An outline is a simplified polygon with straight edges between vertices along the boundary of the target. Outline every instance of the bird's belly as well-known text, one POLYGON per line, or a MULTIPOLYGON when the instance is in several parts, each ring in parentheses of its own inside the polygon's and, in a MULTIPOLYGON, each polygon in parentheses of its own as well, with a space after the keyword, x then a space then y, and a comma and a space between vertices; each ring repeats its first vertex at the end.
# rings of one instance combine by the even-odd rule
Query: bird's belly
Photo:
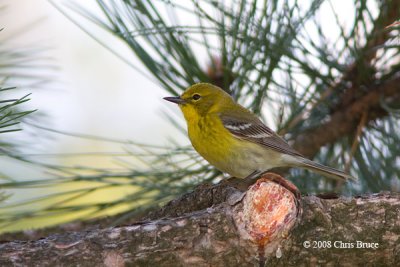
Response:
POLYGON ((230 134, 219 136, 218 131, 215 127, 210 127, 207 129, 214 129, 207 132, 203 131, 194 131, 201 134, 197 136, 192 135, 189 128, 189 135, 193 145, 197 152, 211 164, 221 171, 238 178, 244 178, 256 171, 264 172, 272 168, 281 166, 281 154, 274 151, 265 149, 263 146, 246 141, 238 139, 230 134))
POLYGON ((240 178, 244 178, 256 171, 260 172, 264 172, 268 170, 282 165, 281 154, 265 148, 256 144, 246 142, 246 146, 242 146, 231 152, 231 159, 223 163, 220 169, 225 172, 235 177, 240 178))

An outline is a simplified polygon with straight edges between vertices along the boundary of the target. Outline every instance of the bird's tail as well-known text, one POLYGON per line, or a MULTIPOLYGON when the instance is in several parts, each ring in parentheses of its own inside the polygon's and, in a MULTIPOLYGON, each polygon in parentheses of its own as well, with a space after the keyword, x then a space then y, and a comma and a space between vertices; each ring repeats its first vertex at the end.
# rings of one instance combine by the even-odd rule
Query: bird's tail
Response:
POLYGON ((359 181, 358 180, 357 178, 350 175, 342 171, 323 165, 310 160, 302 157, 296 157, 296 161, 295 165, 309 170, 315 172, 324 176, 330 178, 337 180, 351 180, 355 182, 359 181))

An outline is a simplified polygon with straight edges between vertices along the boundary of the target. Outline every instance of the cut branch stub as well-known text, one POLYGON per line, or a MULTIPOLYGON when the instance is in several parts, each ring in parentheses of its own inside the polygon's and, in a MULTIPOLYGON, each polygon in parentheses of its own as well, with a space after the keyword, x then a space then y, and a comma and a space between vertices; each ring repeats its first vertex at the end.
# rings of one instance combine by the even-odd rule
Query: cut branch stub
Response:
POLYGON ((277 174, 270 173, 266 173, 254 184, 248 189, 242 203, 241 211, 237 211, 236 224, 242 237, 251 241, 258 246, 259 257, 260 263, 265 261, 265 256, 270 256, 275 252, 277 257, 281 257, 280 243, 288 237, 301 213, 300 198, 300 194, 297 188, 293 184, 277 174))

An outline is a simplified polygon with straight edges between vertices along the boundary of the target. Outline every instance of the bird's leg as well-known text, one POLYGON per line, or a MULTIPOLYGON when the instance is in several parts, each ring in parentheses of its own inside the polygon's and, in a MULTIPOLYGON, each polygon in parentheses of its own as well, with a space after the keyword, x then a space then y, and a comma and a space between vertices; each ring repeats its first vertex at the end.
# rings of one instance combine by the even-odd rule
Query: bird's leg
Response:
POLYGON ((256 170, 254 171, 248 175, 248 176, 243 179, 247 180, 252 180, 259 177, 263 172, 258 170, 256 170))
POLYGON ((259 178, 262 173, 263 175, 263 172, 258 170, 256 170, 243 179, 239 179, 241 180, 234 186, 240 190, 244 191, 248 189, 248 187, 255 183, 256 179, 259 178))
POLYGON ((242 191, 246 191, 250 185, 252 185, 255 181, 255 179, 259 177, 263 172, 256 170, 249 175, 243 179, 238 178, 234 177, 231 177, 223 181, 223 183, 225 183, 238 189, 242 191))

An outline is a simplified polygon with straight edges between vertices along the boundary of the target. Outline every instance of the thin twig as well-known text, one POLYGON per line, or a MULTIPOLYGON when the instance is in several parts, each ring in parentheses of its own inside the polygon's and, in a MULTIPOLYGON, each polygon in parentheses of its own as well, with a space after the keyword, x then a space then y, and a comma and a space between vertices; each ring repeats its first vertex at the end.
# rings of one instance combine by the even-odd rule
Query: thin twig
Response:
POLYGON ((363 130, 365 127, 367 120, 368 115, 368 111, 366 109, 363 114, 361 118, 357 128, 356 135, 353 142, 350 153, 349 152, 349 157, 345 165, 344 171, 349 172, 351 165, 352 160, 355 154, 360 142, 362 134, 363 134, 363 130))

